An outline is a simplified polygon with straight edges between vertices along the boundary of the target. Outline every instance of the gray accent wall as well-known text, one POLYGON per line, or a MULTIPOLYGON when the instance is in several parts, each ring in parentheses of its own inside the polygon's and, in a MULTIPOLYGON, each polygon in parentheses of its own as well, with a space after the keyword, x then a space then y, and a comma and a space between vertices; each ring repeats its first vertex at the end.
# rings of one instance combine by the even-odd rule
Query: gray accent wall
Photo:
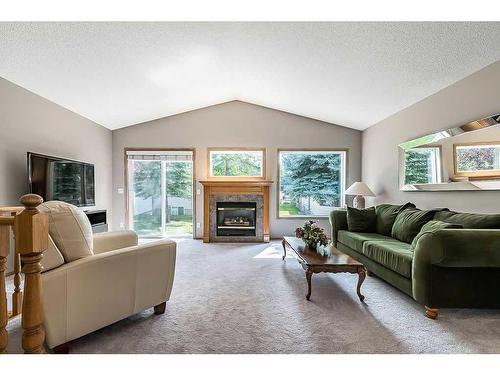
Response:
MULTIPOLYGON (((0 78, 0 206, 19 205, 18 198, 27 192, 27 152, 29 151, 83 161, 95 164, 96 182, 96 208, 106 208, 111 215, 111 174, 112 162, 111 158, 112 142, 111 131, 85 118, 4 79, 0 78)), ((7 270, 12 270, 10 261, 7 270)))
MULTIPOLYGON (((376 124, 362 132, 362 178, 377 195, 377 197, 367 199, 367 204, 380 203, 400 203, 410 201, 422 208, 445 207, 460 211, 492 213, 500 213, 500 191, 446 192, 399 192, 398 179, 398 144, 430 133, 457 126, 500 112, 500 62, 496 62, 456 83, 376 124)), ((497 137, 491 141, 500 141, 500 132, 496 131, 497 137)))
MULTIPOLYGON (((302 225, 303 219, 277 219, 277 148, 349 148, 347 185, 359 179, 361 170, 361 131, 351 129, 272 109, 239 101, 232 101, 226 103, 184 113, 120 129, 113 131, 113 229, 120 229, 120 223, 125 224, 125 195, 117 192, 125 187, 124 168, 124 149, 128 147, 133 148, 195 148, 196 156, 195 168, 196 172, 196 188, 201 194, 196 194, 196 221, 202 226, 196 229, 196 236, 201 238, 203 225, 203 186, 197 181, 207 179, 207 147, 265 147, 267 155, 267 178, 274 181, 270 193, 270 225, 272 237, 279 237, 285 234, 291 234, 296 226, 302 225)), ((323 219, 320 224, 326 228, 329 224, 327 219, 323 219)))

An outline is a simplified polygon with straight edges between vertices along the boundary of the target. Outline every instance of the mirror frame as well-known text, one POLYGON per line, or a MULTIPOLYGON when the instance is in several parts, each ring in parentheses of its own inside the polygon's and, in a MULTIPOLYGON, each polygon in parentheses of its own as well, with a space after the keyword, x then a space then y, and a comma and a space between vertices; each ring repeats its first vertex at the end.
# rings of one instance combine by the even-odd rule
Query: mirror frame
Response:
MULTIPOLYGON (((500 190, 500 171, 492 175, 487 175, 480 172, 474 176, 467 176, 461 173, 456 174, 456 146, 471 144, 500 144, 500 141, 469 143, 453 143, 453 174, 458 178, 463 177, 465 181, 441 182, 434 184, 405 184, 405 175, 406 165, 405 150, 428 146, 441 146, 435 143, 444 139, 500 125, 500 112, 496 114, 477 120, 468 123, 457 127, 445 129, 441 131, 425 135, 415 139, 404 142, 398 145, 398 180, 399 190, 408 192, 423 191, 483 191, 500 190), (484 177, 492 177, 489 179, 484 177)), ((443 175, 443 154, 441 148, 440 155, 440 174, 443 175)))

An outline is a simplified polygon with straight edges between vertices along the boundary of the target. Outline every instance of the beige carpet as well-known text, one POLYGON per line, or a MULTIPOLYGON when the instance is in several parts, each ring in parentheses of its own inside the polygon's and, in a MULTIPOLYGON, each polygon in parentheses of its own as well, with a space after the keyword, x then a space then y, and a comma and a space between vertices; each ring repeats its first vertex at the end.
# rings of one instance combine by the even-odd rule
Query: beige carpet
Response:
MULTIPOLYGON (((288 257, 284 263, 281 259, 281 243, 276 241, 269 244, 246 245, 228 244, 204 244, 200 241, 184 240, 178 243, 177 265, 173 292, 164 315, 156 316, 149 310, 72 342, 72 353, 496 353, 500 352, 500 310, 482 310, 452 309, 442 310, 440 318, 435 321, 424 318, 422 306, 380 279, 368 277, 361 290, 366 297, 365 303, 360 303, 355 292, 357 276, 348 274, 314 274, 311 302, 304 299, 306 283, 303 270, 295 259, 288 257)), ((10 330, 14 333, 10 352, 18 351, 18 326, 12 321, 10 330)))

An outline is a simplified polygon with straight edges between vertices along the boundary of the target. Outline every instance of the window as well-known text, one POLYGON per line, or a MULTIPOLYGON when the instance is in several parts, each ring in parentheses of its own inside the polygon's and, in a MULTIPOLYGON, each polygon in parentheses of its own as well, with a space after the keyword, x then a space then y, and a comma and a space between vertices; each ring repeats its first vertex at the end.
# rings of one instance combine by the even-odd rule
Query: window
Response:
POLYGON ((455 169, 455 174, 459 176, 482 177, 491 177, 500 176, 500 144, 493 144, 476 144, 454 145, 455 169))
POLYGON ((185 237, 193 237, 193 166, 194 154, 193 150, 174 149, 170 150, 141 150, 127 149, 126 153, 127 163, 127 186, 128 200, 127 205, 128 227, 136 231, 140 238, 185 237))
POLYGON ((435 146, 433 147, 423 147, 408 149, 405 150, 405 185, 419 184, 441 183, 441 152, 440 147, 435 146))
POLYGON ((243 149, 217 149, 213 148, 208 150, 208 158, 209 164, 208 168, 209 172, 209 177, 214 178, 252 178, 261 179, 265 178, 265 149, 251 149, 247 148, 243 149))
POLYGON ((278 218, 297 217, 327 217, 333 208, 344 206, 344 195, 346 176, 346 166, 347 150, 310 150, 306 151, 300 150, 279 150, 279 172, 278 201, 279 207, 278 218))

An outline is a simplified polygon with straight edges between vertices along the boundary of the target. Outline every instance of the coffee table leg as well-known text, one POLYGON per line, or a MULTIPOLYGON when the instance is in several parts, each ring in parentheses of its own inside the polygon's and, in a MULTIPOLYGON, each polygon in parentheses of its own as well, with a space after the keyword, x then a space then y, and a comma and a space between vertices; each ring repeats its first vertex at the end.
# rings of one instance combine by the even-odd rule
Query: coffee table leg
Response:
POLYGON ((283 251, 282 261, 283 260, 285 260, 286 254, 286 243, 284 238, 282 241, 283 251))
POLYGON ((365 279, 366 275, 366 270, 363 268, 359 268, 358 271, 358 277, 357 290, 357 294, 361 302, 363 302, 365 297, 361 294, 361 286, 365 279))
POLYGON ((313 273, 311 269, 309 268, 307 268, 306 272, 306 276, 308 287, 308 291, 306 295, 306 299, 309 301, 310 300, 311 292, 312 275, 313 273))

